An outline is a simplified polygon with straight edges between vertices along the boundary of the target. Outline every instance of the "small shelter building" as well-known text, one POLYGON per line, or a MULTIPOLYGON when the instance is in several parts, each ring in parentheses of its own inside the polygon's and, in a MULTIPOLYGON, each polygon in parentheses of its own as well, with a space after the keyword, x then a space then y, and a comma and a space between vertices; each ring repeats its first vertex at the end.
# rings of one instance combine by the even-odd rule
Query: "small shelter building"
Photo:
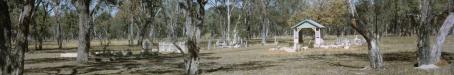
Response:
POLYGON ((291 27, 291 28, 293 31, 294 45, 293 49, 296 50, 298 50, 300 47, 299 43, 301 39, 300 40, 300 35, 302 34, 299 34, 302 29, 312 29, 314 32, 314 47, 320 47, 324 41, 321 37, 321 35, 320 31, 322 28, 326 28, 326 27, 312 20, 305 20, 303 21, 302 21, 291 27))

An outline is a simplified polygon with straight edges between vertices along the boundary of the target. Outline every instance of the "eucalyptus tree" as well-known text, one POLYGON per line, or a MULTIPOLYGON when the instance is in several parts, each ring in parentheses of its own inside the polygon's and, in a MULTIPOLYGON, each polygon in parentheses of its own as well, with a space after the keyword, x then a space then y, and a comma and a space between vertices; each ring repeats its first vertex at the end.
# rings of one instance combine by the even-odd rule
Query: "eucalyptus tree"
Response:
POLYGON ((426 65, 430 64, 431 60, 430 55, 431 54, 430 47, 430 43, 431 25, 431 21, 433 18, 431 14, 432 12, 432 8, 433 0, 421 0, 420 5, 421 3, 420 18, 420 24, 418 27, 418 33, 417 38, 418 45, 417 43, 418 53, 418 64, 421 65, 426 65))
POLYGON ((375 15, 377 15, 374 11, 376 8, 375 0, 357 1, 359 0, 348 0, 350 15, 351 23, 350 25, 359 33, 364 37, 367 42, 369 51, 369 60, 370 66, 368 67, 375 69, 383 69, 384 67, 384 65, 382 55, 380 52, 380 47, 378 37, 379 39, 378 33, 373 31, 373 30, 368 29, 369 27, 371 28, 375 28, 375 30, 377 30, 375 26, 376 26, 376 20, 375 15), (365 7, 363 8, 358 8, 360 7, 365 7), (359 7, 358 5, 359 3, 359 7))
POLYGON ((50 2, 46 0, 44 0, 40 2, 42 3, 38 3, 37 6, 40 6, 36 8, 36 12, 34 13, 33 24, 30 35, 31 35, 36 42, 34 42, 36 51, 37 50, 41 50, 43 48, 43 44, 44 40, 50 36, 52 34, 49 32, 49 28, 51 23, 51 21, 47 19, 51 18, 49 16, 49 11, 50 13, 53 9, 52 8, 50 9, 47 7, 51 6, 50 2))
POLYGON ((90 18, 89 12, 89 8, 91 0, 78 0, 77 3, 77 10, 79 14, 79 22, 78 24, 79 28, 78 41, 79 45, 77 51, 77 62, 80 63, 87 63, 88 61, 88 53, 90 46, 90 36, 89 32, 91 32, 89 21, 91 17, 90 18))
POLYGON ((184 25, 186 30, 186 36, 187 42, 186 40, 187 46, 188 54, 185 60, 185 74, 190 75, 197 75, 200 73, 198 67, 200 58, 199 55, 199 51, 200 49, 198 45, 197 46, 197 41, 198 39, 196 35, 200 32, 196 32, 203 26, 205 13, 204 7, 207 2, 206 0, 197 0, 197 2, 193 2, 193 0, 182 0, 180 4, 179 2, 180 7, 184 10, 185 21, 184 25))
POLYGON ((141 12, 141 13, 145 15, 145 18, 142 20, 145 20, 143 24, 142 22, 141 31, 140 30, 139 35, 138 44, 141 45, 143 41, 146 37, 147 30, 151 34, 155 33, 153 28, 154 28, 158 27, 156 25, 152 25, 153 23, 154 22, 158 22, 153 20, 158 17, 158 15, 162 10, 162 0, 142 0, 140 8, 141 12))
POLYGON ((7 3, 6 0, 0 0, 0 39, 0 74, 5 75, 11 75, 18 71, 17 70, 16 68, 18 68, 16 63, 18 62, 13 60, 18 58, 14 55, 16 54, 12 54, 13 51, 11 47, 12 47, 11 42, 10 40, 12 39, 11 34, 12 36, 12 26, 11 24, 9 8, 7 3))
MULTIPOLYGON (((427 45, 421 46, 419 46, 419 43, 423 41, 422 40, 418 42, 418 50, 427 50, 422 52, 428 52, 426 53, 421 53, 420 51, 419 58, 420 60, 418 61, 419 66, 423 65, 436 64, 442 59, 441 56, 442 51, 443 49, 443 45, 447 37, 454 27, 454 9, 453 4, 454 6, 454 0, 448 0, 448 1, 445 5, 447 9, 448 10, 444 10, 448 13, 448 15, 445 20, 441 27, 440 26, 439 31, 434 42, 435 42, 432 46, 431 50, 430 48, 429 50, 427 45)), ((421 4, 423 5, 422 15, 426 14, 430 11, 430 0, 423 0, 423 2, 429 2, 429 3, 425 3, 421 4)), ((428 26, 430 25, 426 25, 424 26, 428 26)), ((426 39, 429 37, 425 37, 426 39)), ((426 41, 424 42, 428 42, 430 41, 426 41)), ((424 19, 423 17, 422 19, 424 19)), ((424 24, 423 22, 422 24, 424 24)), ((426 18, 427 20, 427 17, 426 18)))
POLYGON ((63 32, 61 21, 60 17, 61 19, 63 5, 60 3, 64 3, 63 2, 62 0, 53 0, 52 3, 53 7, 54 6, 53 10, 54 8, 53 12, 55 15, 56 27, 55 27, 57 42, 58 48, 61 49, 63 44, 63 34, 62 30, 63 32))
POLYGON ((19 18, 18 30, 16 32, 16 38, 15 36, 16 43, 14 44, 15 48, 13 54, 15 57, 16 55, 16 59, 12 59, 17 61, 10 64, 16 64, 12 66, 15 70, 14 69, 12 73, 16 73, 13 75, 22 75, 23 73, 24 67, 24 63, 25 51, 29 50, 28 49, 28 41, 29 27, 32 22, 33 18, 32 14, 34 13, 35 5, 35 0, 24 0, 23 3, 24 7, 23 5, 21 15, 19 18))
POLYGON ((258 3, 259 7, 260 6, 259 8, 261 12, 261 16, 259 16, 263 19, 261 19, 261 23, 259 23, 263 26, 259 27, 262 29, 260 34, 261 36, 261 43, 262 45, 266 44, 266 39, 267 39, 270 27, 270 20, 268 16, 268 4, 271 3, 267 0, 263 0, 259 2, 258 3))
POLYGON ((87 63, 88 61, 88 54, 90 47, 90 33, 92 33, 93 29, 93 23, 94 21, 93 16, 98 13, 101 7, 101 4, 106 4, 104 5, 111 4, 116 4, 117 1, 115 0, 79 0, 75 2, 77 11, 78 11, 79 15, 79 22, 78 24, 79 28, 78 41, 79 45, 77 51, 77 62, 80 63, 87 63), (91 4, 94 5, 93 9, 90 9, 91 4), (96 1, 97 2, 92 2, 92 1, 96 1))

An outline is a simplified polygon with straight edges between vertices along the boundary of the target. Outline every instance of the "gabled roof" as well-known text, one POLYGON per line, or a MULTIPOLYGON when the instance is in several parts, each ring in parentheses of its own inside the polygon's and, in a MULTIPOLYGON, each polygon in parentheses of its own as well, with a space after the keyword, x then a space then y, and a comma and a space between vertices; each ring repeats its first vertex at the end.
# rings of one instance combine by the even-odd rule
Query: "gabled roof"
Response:
POLYGON ((302 21, 298 23, 294 26, 290 27, 293 28, 324 28, 326 27, 312 20, 305 20, 303 21, 302 21))

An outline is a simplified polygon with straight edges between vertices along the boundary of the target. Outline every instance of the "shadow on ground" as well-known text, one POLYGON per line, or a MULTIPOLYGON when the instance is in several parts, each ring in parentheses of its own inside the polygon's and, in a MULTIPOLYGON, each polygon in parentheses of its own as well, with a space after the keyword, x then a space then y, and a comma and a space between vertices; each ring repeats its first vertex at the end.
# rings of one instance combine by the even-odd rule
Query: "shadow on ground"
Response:
MULTIPOLYGON (((361 62, 366 63, 370 60, 368 60, 369 55, 365 53, 344 53, 342 54, 332 54, 326 55, 328 54, 311 55, 307 55, 299 57, 290 58, 280 59, 280 61, 286 61, 290 62, 299 61, 310 61, 319 60, 324 62, 328 64, 328 65, 345 67, 352 68, 363 68, 363 66, 358 66, 358 64, 352 64, 348 62, 354 62, 356 63, 361 62)), ((383 56, 383 60, 386 62, 416 62, 417 57, 415 52, 396 52, 392 53, 384 53, 383 56)), ((454 61, 454 53, 443 52, 442 54, 442 58, 448 61, 448 63, 450 63, 454 61)))
MULTIPOLYGON (((251 62, 247 62, 238 64, 230 64, 222 65, 219 67, 211 69, 204 70, 204 72, 208 72, 225 71, 241 71, 239 70, 244 71, 253 70, 264 69, 264 68, 276 66, 277 65, 271 65, 276 62, 266 61, 249 61, 251 62)), ((212 63, 208 63, 212 65, 205 65, 208 66, 215 66, 220 64, 212 63)))
MULTIPOLYGON (((70 73, 83 74, 89 74, 94 73, 98 74, 98 72, 102 74, 102 72, 107 71, 111 71, 111 73, 105 73, 108 74, 124 73, 131 74, 151 74, 178 73, 182 73, 184 65, 183 64, 183 55, 179 54, 160 54, 158 55, 151 55, 147 56, 139 55, 134 55, 127 57, 110 56, 108 57, 104 56, 96 59, 92 58, 89 59, 89 63, 81 65, 82 64, 66 64, 62 66, 50 67, 38 68, 26 69, 25 72, 28 73, 36 73, 57 74, 66 74, 70 73), (160 66, 157 69, 156 66, 160 66)), ((76 62, 75 58, 39 58, 37 59, 29 59, 24 62, 27 64, 37 64, 39 63, 52 65, 52 63, 65 62, 76 62)), ((220 57, 211 57, 211 55, 215 53, 201 53, 201 59, 206 60, 217 60, 222 58, 220 57)), ((212 62, 210 63, 201 63, 201 65, 212 65, 217 63, 212 62)))

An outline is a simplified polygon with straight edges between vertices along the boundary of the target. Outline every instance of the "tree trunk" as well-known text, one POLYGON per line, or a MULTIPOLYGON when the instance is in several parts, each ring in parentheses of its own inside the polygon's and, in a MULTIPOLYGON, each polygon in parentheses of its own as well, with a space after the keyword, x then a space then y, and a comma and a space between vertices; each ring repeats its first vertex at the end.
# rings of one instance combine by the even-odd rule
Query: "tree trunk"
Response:
MULTIPOLYGON (((57 44, 59 49, 62 49, 62 44, 63 40, 62 35, 62 28, 60 22, 60 15, 59 10, 56 10, 56 13, 57 17, 56 15, 57 19, 56 18, 57 26, 57 34, 56 32, 57 36, 57 44)), ((60 7, 57 3, 56 6, 57 4, 57 9, 60 7)))
POLYGON ((15 53, 13 50, 13 55, 17 55, 16 56, 12 56, 18 60, 15 62, 11 62, 17 65, 13 65, 13 69, 14 68, 12 71, 13 75, 22 75, 24 68, 24 55, 26 50, 27 52, 28 48, 28 38, 27 40, 29 30, 29 26, 32 20, 32 15, 34 8, 34 0, 26 0, 23 2, 25 2, 22 13, 21 12, 21 16, 19 19, 19 30, 17 31, 17 35, 15 39, 17 42, 13 45, 17 48, 15 48, 15 53))
POLYGON ((193 19, 191 18, 195 16, 195 13, 191 11, 194 9, 192 4, 192 0, 186 0, 186 7, 187 7, 184 12, 185 16, 186 16, 185 21, 185 28, 186 32, 187 42, 186 42, 189 55, 186 57, 185 62, 185 73, 188 75, 197 75, 198 73, 198 69, 199 59, 198 54, 199 50, 195 41, 196 41, 195 34, 195 25, 191 25, 193 24, 193 19))
MULTIPOLYGON (((380 49, 379 42, 374 34, 368 31, 367 28, 363 28, 366 26, 359 26, 356 19, 352 19, 352 24, 351 24, 353 28, 365 38, 368 44, 369 53, 369 57, 370 67, 374 69, 383 69, 384 67, 382 55, 380 52, 380 49)), ((363 24, 360 22, 361 25, 365 25, 363 24)))
MULTIPOLYGON (((185 20, 185 25, 187 40, 188 55, 185 60, 185 71, 187 75, 197 75, 200 73, 198 67, 200 58, 199 57, 199 49, 200 49, 197 45, 197 31, 202 27, 204 22, 203 20, 205 11, 204 10, 200 10, 196 11, 196 9, 198 8, 194 7, 192 0, 185 0, 185 6, 185 11, 184 13, 186 17, 185 20), (197 19, 193 19, 194 16, 197 19)), ((205 5, 207 1, 205 0, 198 0, 198 3, 200 7, 199 9, 204 9, 204 5, 205 5)))
MULTIPOLYGON (((145 35, 147 31, 150 31, 148 30, 152 28, 149 27, 152 22, 150 21, 152 20, 148 20, 143 26, 139 34, 138 45, 142 45, 143 43, 144 38, 145 40, 145 35)), ((150 19, 152 19, 151 17, 150 19)))
POLYGON ((61 49, 62 49, 62 44, 63 40, 62 35, 62 30, 61 25, 58 19, 57 20, 58 25, 57 28, 57 40, 58 48, 61 49))
POLYGON ((266 3, 267 5, 266 1, 262 1, 260 2, 261 6, 262 14, 263 14, 262 19, 262 33, 261 31, 262 42, 261 40, 262 45, 265 45, 266 43, 267 36, 268 32, 269 20, 267 14, 267 8, 266 3))
POLYGON ((230 2, 231 4, 230 0, 227 0, 226 4, 227 8, 227 35, 226 39, 227 37, 226 41, 227 39, 227 43, 230 47, 230 42, 232 41, 231 38, 230 26, 231 22, 231 13, 230 4, 231 6, 230 2))
POLYGON ((378 69, 384 68, 382 54, 380 54, 380 49, 379 42, 376 38, 372 38, 368 40, 369 57, 369 61, 371 64, 369 65, 373 68, 380 68, 378 69))
POLYGON ((421 3, 421 19, 419 27, 418 36, 417 42, 418 42, 417 46, 418 50, 418 64, 419 66, 424 65, 434 64, 432 60, 435 58, 431 58, 431 55, 429 54, 432 54, 430 48, 430 39, 431 29, 431 25, 430 21, 432 20, 432 16, 430 15, 432 10, 431 9, 431 5, 433 1, 431 0, 422 0, 421 3))
MULTIPOLYGON (((375 34, 369 31, 367 28, 365 21, 361 19, 356 19, 361 17, 357 14, 357 12, 356 7, 352 0, 348 0, 350 13, 351 21, 351 25, 353 29, 354 29, 363 36, 366 40, 368 44, 369 53, 369 57, 370 67, 374 69, 383 69, 384 67, 383 60, 381 52, 380 54, 379 42, 377 39, 376 32, 375 34)), ((369 11, 367 12, 372 12, 373 9, 369 9, 369 11)))
POLYGON ((38 50, 42 50, 43 45, 43 41, 44 41, 43 37, 39 37, 38 42, 38 50))
POLYGON ((134 44, 134 32, 133 34, 134 30, 133 26, 134 24, 134 17, 132 16, 131 15, 130 20, 131 22, 129 28, 128 27, 129 31, 128 40, 128 45, 131 46, 134 44))
POLYGON ((10 17, 9 9, 6 1, 4 0, 0 0, 0 38, 0 74, 3 75, 13 75, 13 71, 14 69, 19 67, 15 67, 17 62, 11 59, 16 59, 11 52, 11 36, 12 31, 10 30, 12 29, 10 17))
POLYGON ((79 12, 79 37, 78 35, 79 41, 79 45, 77 53, 77 62, 80 63, 87 63, 88 61, 88 53, 90 46, 90 36, 89 31, 90 33, 90 28, 89 23, 90 17, 88 13, 89 13, 89 4, 90 0, 78 0, 77 4, 78 2, 77 8, 79 12))
MULTIPOLYGON (((44 27, 46 26, 40 26, 38 30, 37 28, 37 31, 38 35, 37 33, 38 38, 37 36, 38 45, 37 50, 42 50, 43 43, 44 41, 44 37, 43 32, 44 34, 46 30, 44 30, 44 27)), ((48 6, 48 4, 44 4, 43 7, 43 9, 46 10, 46 11, 44 11, 44 15, 43 18, 42 22, 47 22, 47 18, 45 17, 47 17, 49 12, 47 10, 49 10, 46 8, 44 8, 48 6)), ((43 25, 45 25, 44 23, 43 25)))
POLYGON ((56 37, 58 48, 58 49, 62 49, 62 44, 63 40, 62 35, 63 35, 62 31, 61 22, 60 18, 61 20, 61 15, 60 10, 57 9, 60 9, 60 4, 59 6, 60 2, 56 1, 58 2, 54 2, 53 5, 56 6, 56 9, 54 9, 55 14, 56 18, 56 24, 57 22, 56 31, 56 37))
POLYGON ((454 14, 452 11, 446 19, 439 31, 434 45, 433 46, 431 52, 432 50, 431 58, 433 58, 431 63, 433 64, 438 62, 440 58, 443 46, 444 43, 446 38, 449 34, 452 29, 453 29, 454 25, 454 14))

